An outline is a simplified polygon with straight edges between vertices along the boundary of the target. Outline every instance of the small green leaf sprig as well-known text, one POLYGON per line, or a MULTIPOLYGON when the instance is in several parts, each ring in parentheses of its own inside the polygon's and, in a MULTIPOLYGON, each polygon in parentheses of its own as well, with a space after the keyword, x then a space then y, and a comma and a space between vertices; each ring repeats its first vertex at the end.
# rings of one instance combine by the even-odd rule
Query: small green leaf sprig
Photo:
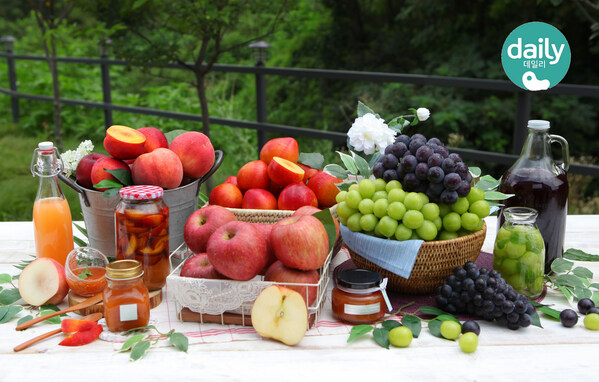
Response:
POLYGON ((599 261, 599 255, 590 254, 578 249, 569 249, 563 253, 563 258, 557 258, 552 263, 551 268, 554 273, 553 275, 546 275, 545 279, 547 286, 555 290, 560 290, 569 301, 576 299, 590 298, 594 301, 596 305, 599 305, 599 283, 592 283, 593 275, 592 271, 585 267, 575 265, 574 261, 590 261, 594 262, 599 261))
POLYGON ((130 360, 135 361, 140 359, 145 355, 152 345, 154 345, 162 340, 167 340, 177 349, 186 353, 188 349, 188 339, 184 334, 174 331, 174 329, 166 333, 162 333, 153 325, 131 329, 126 333, 135 333, 141 331, 154 330, 159 336, 150 336, 150 334, 142 333, 134 334, 126 340, 119 351, 122 352, 126 352, 130 351, 130 360))
POLYGON ((125 186, 129 186, 133 184, 130 172, 124 169, 103 169, 107 172, 114 176, 117 180, 109 179, 105 179, 96 184, 93 185, 94 188, 99 189, 106 189, 103 193, 102 198, 109 198, 118 195, 120 188, 125 186))

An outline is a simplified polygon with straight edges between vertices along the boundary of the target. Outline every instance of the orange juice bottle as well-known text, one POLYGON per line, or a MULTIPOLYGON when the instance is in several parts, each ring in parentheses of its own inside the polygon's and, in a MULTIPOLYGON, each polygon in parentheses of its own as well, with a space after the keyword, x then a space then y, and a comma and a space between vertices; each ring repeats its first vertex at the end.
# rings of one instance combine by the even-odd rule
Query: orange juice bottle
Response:
POLYGON ((57 176, 62 170, 62 162, 59 158, 58 152, 53 146, 53 142, 40 142, 34 153, 31 169, 32 173, 38 176, 40 180, 37 194, 33 208, 33 223, 37 257, 49 257, 57 261, 64 266, 68 254, 74 247, 72 228, 72 220, 69 206, 60 187, 57 176))

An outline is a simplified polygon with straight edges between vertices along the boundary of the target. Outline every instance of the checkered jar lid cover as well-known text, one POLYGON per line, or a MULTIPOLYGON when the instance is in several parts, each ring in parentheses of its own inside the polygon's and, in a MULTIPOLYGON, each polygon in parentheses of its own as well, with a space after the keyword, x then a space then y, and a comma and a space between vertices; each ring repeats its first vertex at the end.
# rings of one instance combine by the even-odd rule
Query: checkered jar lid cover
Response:
POLYGON ((162 197, 164 192, 163 188, 157 186, 145 185, 139 185, 135 186, 130 186, 124 187, 120 189, 119 194, 122 199, 131 200, 149 200, 158 198, 162 197))

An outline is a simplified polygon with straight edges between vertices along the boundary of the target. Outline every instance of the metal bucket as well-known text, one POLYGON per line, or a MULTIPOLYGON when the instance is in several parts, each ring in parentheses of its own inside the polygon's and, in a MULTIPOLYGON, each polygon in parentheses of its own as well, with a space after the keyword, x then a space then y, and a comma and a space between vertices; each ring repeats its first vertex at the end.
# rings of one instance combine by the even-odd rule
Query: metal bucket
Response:
MULTIPOLYGON (((83 188, 71 180, 63 176, 58 176, 62 181, 78 193, 90 246, 99 250, 108 257, 116 257, 116 244, 114 210, 120 199, 118 195, 108 198, 103 198, 103 192, 83 188)), ((215 150, 215 163, 210 171, 201 178, 181 187, 175 189, 165 190, 163 200, 169 208, 169 248, 171 252, 180 246, 184 241, 183 232, 185 224, 188 218, 198 207, 198 196, 201 184, 205 182, 219 167, 222 162, 223 154, 222 150, 215 150)))

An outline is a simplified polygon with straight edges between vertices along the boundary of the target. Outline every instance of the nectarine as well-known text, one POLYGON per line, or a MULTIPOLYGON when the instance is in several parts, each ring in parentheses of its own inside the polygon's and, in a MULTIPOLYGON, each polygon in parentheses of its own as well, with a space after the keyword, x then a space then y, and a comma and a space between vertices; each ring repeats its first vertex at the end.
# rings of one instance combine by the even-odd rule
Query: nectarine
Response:
POLYGON ((134 184, 141 185, 152 185, 159 186, 165 189, 171 189, 176 188, 180 185, 183 178, 183 167, 179 158, 173 151, 165 148, 158 148, 153 151, 139 156, 132 165, 132 176, 134 184))
POLYGON ((112 157, 119 159, 132 159, 144 153, 144 145, 146 138, 144 134, 130 127, 119 125, 113 125, 106 130, 106 136, 103 143, 106 150, 112 157))
POLYGON ((296 163, 299 157, 299 150, 297 141, 293 138, 289 137, 283 137, 279 138, 272 139, 265 143, 260 152, 260 159, 267 164, 269 164, 273 157, 277 156, 288 160, 296 163))
POLYGON ((207 136, 199 132, 191 131, 182 134, 173 139, 169 148, 178 155, 183 166, 184 175, 191 178, 199 178, 206 174, 214 164, 215 158, 215 152, 210 140, 207 136))

